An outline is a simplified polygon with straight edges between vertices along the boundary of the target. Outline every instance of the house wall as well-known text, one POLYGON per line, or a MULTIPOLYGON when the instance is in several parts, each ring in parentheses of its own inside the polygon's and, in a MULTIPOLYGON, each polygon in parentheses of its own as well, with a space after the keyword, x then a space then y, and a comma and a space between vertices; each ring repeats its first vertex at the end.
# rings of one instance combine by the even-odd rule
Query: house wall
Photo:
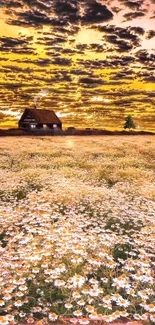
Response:
POLYGON ((31 124, 33 124, 37 126, 38 123, 35 119, 30 113, 26 113, 26 111, 25 111, 19 122, 19 126, 20 128, 24 128, 29 129, 31 124))
POLYGON ((53 129, 57 130, 58 129, 62 129, 62 123, 38 123, 38 122, 32 114, 26 110, 25 111, 22 116, 19 122, 19 128, 32 129, 30 130, 41 129, 45 130, 49 129, 53 129), (57 128, 54 128, 54 125, 57 125, 57 128), (31 127, 33 125, 36 127, 31 127))
MULTIPOLYGON (((44 130, 44 125, 48 126, 47 127, 47 130, 49 128, 50 129, 54 129, 54 125, 56 124, 51 124, 47 123, 45 124, 38 124, 38 128, 43 128, 44 130)), ((61 124, 57 124, 57 128, 60 129, 62 128, 62 125, 61 124)), ((45 127, 45 129, 46 129, 46 128, 45 127)))
MULTIPOLYGON (((19 128, 31 129, 31 124, 35 125, 36 127, 33 129, 41 129, 45 130, 50 129, 54 129, 53 124, 46 124, 47 126, 47 128, 42 125, 44 124, 39 124, 34 120, 26 121, 24 118, 24 120, 19 122, 19 128)), ((57 124, 57 128, 54 130, 58 129, 62 129, 62 125, 61 124, 57 124)))

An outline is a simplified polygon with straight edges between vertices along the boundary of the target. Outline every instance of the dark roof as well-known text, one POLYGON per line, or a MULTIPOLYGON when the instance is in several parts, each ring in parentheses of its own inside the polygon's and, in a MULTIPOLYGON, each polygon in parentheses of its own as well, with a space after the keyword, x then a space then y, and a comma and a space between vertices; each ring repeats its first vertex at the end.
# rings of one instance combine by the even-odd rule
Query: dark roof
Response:
POLYGON ((32 114, 37 121, 44 124, 44 123, 47 124, 47 123, 52 124, 61 124, 61 122, 59 118, 57 116, 53 110, 37 109, 27 109, 24 111, 28 112, 32 113, 32 114))

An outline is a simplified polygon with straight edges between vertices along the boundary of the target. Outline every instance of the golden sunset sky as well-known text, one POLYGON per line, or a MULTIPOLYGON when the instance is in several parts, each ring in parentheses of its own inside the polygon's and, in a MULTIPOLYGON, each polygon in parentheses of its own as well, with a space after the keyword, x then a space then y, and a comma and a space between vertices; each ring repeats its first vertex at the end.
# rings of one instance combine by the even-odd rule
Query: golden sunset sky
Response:
POLYGON ((45 108, 54 110, 63 122, 63 127, 74 126, 78 128, 88 127, 114 129, 120 129, 124 124, 124 120, 127 115, 132 115, 138 129, 155 131, 155 76, 154 72, 155 64, 155 0, 40 0, 0 0, 0 128, 17 127, 18 120, 25 108, 34 108, 34 99, 38 98, 38 108, 45 108), (42 91, 46 96, 39 96, 42 91))

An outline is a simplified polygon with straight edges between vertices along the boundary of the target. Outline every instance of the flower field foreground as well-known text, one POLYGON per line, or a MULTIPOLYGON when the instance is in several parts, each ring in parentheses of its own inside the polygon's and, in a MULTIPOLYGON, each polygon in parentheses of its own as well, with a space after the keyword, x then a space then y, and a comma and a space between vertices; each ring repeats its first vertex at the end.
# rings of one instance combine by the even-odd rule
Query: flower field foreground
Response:
POLYGON ((94 320, 99 319, 108 322, 122 320, 138 320, 153 324, 155 320, 155 305, 154 301, 155 291, 155 186, 155 146, 153 137, 137 137, 131 137, 45 138, 4 138, 1 142, 0 159, 1 163, 0 220, 0 324, 33 323, 40 325, 60 321, 71 317, 74 323, 77 318, 79 323, 85 325, 94 320))

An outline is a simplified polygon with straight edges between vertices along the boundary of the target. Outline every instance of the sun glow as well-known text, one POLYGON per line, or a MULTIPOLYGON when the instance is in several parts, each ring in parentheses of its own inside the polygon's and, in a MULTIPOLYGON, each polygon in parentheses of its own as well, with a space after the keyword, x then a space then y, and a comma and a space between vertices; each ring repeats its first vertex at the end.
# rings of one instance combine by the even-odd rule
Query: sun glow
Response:
POLYGON ((111 102, 111 100, 106 98, 102 100, 104 101, 103 102, 107 103, 111 102))
POLYGON ((98 32, 91 29, 84 28, 80 30, 77 35, 76 39, 76 43, 81 43, 90 44, 98 42, 101 42, 101 36, 98 32))
POLYGON ((96 101, 100 102, 104 100, 103 99, 102 97, 94 97, 93 96, 92 101, 96 101))

